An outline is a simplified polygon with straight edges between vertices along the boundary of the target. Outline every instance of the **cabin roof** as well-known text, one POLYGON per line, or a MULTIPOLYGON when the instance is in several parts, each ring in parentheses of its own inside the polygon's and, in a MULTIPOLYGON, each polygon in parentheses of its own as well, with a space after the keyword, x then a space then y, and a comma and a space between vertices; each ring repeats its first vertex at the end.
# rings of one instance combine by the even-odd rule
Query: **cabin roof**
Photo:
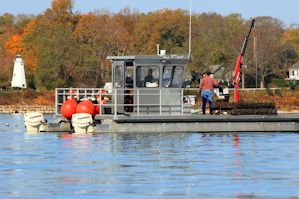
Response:
POLYGON ((122 56, 108 56, 107 59, 110 60, 120 60, 118 61, 125 60, 183 60, 187 62, 189 60, 189 56, 187 55, 178 55, 172 54, 174 55, 140 55, 122 56))

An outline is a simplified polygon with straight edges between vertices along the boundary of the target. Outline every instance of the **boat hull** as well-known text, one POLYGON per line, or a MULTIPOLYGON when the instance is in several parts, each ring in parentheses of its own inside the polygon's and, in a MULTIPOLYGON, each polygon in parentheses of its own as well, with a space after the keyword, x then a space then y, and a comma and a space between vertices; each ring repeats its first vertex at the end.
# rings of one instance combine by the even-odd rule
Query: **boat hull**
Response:
MULTIPOLYGON (((299 114, 284 114, 282 115, 265 116, 259 115, 244 115, 240 116, 216 115, 174 116, 120 116, 108 118, 97 118, 100 123, 96 124, 93 130, 88 133, 150 133, 187 132, 218 133, 243 132, 255 132, 259 133, 272 132, 299 132, 299 114)), ((47 130, 51 132, 71 131, 70 124, 63 127, 69 127, 69 129, 59 129, 57 125, 49 123, 47 130), (51 127, 55 126, 55 128, 51 127)))

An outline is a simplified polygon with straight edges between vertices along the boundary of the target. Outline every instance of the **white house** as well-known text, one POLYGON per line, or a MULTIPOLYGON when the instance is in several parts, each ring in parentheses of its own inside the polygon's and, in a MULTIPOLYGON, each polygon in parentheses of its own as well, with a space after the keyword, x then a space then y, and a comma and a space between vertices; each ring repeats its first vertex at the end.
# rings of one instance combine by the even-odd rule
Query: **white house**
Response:
POLYGON ((299 80, 299 62, 296 62, 294 65, 289 68, 289 75, 288 80, 299 80))

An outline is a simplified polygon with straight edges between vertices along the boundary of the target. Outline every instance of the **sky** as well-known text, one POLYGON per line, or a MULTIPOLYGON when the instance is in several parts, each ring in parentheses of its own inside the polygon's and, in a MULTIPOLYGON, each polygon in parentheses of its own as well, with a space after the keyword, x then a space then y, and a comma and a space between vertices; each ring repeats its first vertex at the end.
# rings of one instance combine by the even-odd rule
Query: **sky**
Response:
MULTIPOLYGON (((299 24, 299 14, 298 10, 299 0, 192 0, 192 13, 212 12, 216 12, 222 15, 227 15, 231 13, 240 13, 246 19, 258 16, 270 16, 278 18, 284 22, 286 26, 293 24, 299 24)), ((78 11, 84 13, 104 8, 109 10, 112 12, 117 12, 125 7, 133 8, 141 12, 147 12, 165 8, 175 9, 178 8, 189 10, 189 0, 75 0, 75 4, 74 11, 78 11)), ((51 0, 0 0, 0 15, 5 13, 22 14, 39 14, 51 6, 51 0)))

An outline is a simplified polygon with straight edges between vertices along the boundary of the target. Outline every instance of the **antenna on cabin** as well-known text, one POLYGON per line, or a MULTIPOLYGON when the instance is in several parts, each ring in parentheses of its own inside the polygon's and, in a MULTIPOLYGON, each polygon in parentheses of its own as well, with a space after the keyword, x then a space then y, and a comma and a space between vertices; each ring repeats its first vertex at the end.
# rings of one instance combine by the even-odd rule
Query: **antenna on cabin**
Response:
POLYGON ((157 55, 160 55, 160 47, 158 43, 157 46, 157 55))
POLYGON ((192 0, 189 0, 189 53, 188 58, 191 59, 191 39, 192 33, 191 35, 192 29, 192 0))

